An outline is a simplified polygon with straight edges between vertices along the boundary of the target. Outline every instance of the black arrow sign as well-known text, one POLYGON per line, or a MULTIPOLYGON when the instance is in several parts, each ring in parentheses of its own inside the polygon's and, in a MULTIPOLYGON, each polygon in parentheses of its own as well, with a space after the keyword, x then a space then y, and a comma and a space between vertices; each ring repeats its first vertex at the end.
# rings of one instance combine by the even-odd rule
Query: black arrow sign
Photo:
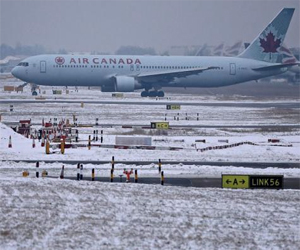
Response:
POLYGON ((232 182, 232 180, 231 182, 228 178, 226 181, 227 185, 228 184, 232 182))
POLYGON ((246 181, 242 179, 243 180, 239 182, 243 184, 246 183, 244 182, 246 181))

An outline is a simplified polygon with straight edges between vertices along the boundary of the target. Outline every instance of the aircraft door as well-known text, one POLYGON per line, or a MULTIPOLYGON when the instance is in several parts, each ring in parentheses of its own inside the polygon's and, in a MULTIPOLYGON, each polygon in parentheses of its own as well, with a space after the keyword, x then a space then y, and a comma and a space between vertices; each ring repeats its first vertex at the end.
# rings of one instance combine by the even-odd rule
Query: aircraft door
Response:
POLYGON ((230 75, 236 75, 236 64, 234 63, 230 63, 230 75))
POLYGON ((40 61, 40 73, 46 73, 46 61, 40 61))

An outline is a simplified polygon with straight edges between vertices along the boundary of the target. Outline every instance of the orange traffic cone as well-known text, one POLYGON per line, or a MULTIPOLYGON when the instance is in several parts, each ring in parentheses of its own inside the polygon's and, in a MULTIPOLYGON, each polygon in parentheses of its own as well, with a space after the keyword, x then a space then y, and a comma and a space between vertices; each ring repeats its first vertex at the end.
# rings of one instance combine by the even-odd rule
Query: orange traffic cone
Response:
POLYGON ((12 148, 12 140, 10 135, 9 138, 9 142, 8 147, 11 148, 12 148))
POLYGON ((32 148, 35 148, 35 140, 33 136, 33 139, 32 148))

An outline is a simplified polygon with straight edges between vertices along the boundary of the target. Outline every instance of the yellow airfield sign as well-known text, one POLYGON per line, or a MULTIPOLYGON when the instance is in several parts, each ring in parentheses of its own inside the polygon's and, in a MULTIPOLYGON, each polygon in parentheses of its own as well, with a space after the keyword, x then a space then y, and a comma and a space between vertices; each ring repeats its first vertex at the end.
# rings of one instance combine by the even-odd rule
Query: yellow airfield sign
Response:
POLYGON ((179 105, 166 105, 166 109, 169 110, 180 110, 181 108, 181 106, 179 105))
POLYGON ((222 188, 231 188, 244 189, 249 188, 249 176, 247 175, 222 175, 222 188))
POLYGON ((284 187, 284 176, 282 175, 222 175, 222 188, 244 189, 246 188, 255 189, 283 189, 284 187))
POLYGON ((151 122, 151 128, 154 129, 169 129, 169 122, 151 122))

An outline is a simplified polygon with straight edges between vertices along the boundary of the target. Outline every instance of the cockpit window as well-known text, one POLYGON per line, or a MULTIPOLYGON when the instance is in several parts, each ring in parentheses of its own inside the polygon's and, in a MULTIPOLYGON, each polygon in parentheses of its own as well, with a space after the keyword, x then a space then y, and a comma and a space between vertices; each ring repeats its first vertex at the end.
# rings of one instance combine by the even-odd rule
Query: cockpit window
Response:
POLYGON ((29 64, 28 62, 21 62, 16 66, 22 66, 26 67, 30 65, 29 64))

